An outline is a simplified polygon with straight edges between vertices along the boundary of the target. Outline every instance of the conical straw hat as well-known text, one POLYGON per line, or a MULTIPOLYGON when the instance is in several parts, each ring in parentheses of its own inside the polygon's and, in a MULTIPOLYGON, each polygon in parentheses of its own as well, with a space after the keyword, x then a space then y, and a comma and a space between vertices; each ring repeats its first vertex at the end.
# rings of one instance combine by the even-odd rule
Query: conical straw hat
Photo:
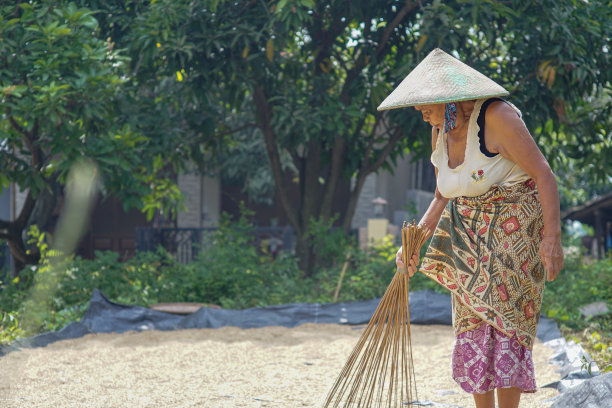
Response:
POLYGON ((400 84, 378 107, 378 111, 418 105, 444 103, 508 95, 509 92, 489 78, 438 48, 436 48, 412 70, 400 84))

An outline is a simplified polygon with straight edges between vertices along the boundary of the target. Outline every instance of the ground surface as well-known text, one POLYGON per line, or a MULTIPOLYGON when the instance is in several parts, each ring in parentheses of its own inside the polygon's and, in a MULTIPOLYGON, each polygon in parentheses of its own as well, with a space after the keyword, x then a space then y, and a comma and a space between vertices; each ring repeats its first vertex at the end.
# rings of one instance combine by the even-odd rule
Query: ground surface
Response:
MULTIPOLYGON (((121 334, 99 334, 53 343, 46 347, 12 352, 0 359, 0 407, 131 407, 204 407, 208 408, 257 407, 291 408, 296 407, 320 407, 330 387, 339 373, 363 329, 337 325, 306 324, 292 329, 277 327, 254 329, 225 328, 170 331, 129 332, 121 334)), ((412 325, 412 343, 419 401, 429 400, 447 407, 473 407, 472 397, 461 390, 451 378, 450 359, 454 335, 450 326, 420 326, 412 325)), ((558 379, 555 366, 548 363, 552 351, 538 341, 533 349, 537 383, 540 386, 558 379)), ((551 405, 545 401, 558 394, 556 390, 545 388, 534 394, 523 394, 521 407, 545 407, 551 405)))

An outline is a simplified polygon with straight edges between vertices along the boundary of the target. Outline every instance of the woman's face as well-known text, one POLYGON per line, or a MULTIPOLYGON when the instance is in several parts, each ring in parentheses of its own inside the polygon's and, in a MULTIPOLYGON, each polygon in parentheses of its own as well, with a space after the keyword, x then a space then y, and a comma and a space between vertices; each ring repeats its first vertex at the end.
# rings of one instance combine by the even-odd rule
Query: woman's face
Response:
POLYGON ((421 112, 423 116, 423 120, 440 129, 443 128, 444 122, 444 104, 431 104, 429 105, 421 105, 415 106, 416 110, 421 112))

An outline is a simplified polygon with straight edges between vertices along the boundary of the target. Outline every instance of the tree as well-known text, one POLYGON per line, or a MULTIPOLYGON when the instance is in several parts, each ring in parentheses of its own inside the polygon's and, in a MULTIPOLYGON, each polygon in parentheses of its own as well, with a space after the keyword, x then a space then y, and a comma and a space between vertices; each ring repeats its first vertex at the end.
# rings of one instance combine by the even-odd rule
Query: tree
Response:
POLYGON ((457 4, 434 2, 428 6, 426 24, 442 28, 428 38, 446 49, 457 49, 462 57, 477 69, 488 74, 511 91, 510 99, 522 109, 526 123, 554 169, 562 174, 581 168, 584 178, 596 184, 606 183, 612 171, 610 133, 610 119, 612 111, 612 64, 609 45, 612 35, 612 10, 606 1, 536 1, 485 2, 481 1, 468 8, 457 8, 457 4), (450 32, 458 35, 443 35, 450 32))
POLYGON ((74 163, 86 158, 96 160, 102 177, 104 191, 118 195, 126 207, 134 206, 151 212, 171 207, 178 197, 178 189, 164 174, 170 155, 163 143, 148 137, 134 128, 126 118, 130 106, 134 105, 133 94, 122 91, 130 87, 128 60, 111 42, 100 39, 98 23, 91 10, 64 1, 23 3, 0 7, 0 85, 2 101, 0 123, 0 189, 13 183, 28 194, 16 220, 0 220, 0 238, 7 241, 18 267, 38 262, 39 255, 35 248, 28 248, 26 232, 30 225, 37 224, 41 229, 46 227, 67 174, 74 163))
MULTIPOLYGON (((429 149, 428 133, 418 115, 407 109, 381 113, 374 109, 402 78, 434 47, 443 47, 509 89, 512 101, 524 110, 526 122, 540 143, 553 145, 556 134, 566 139, 568 146, 554 150, 544 149, 551 160, 569 153, 577 124, 566 121, 585 98, 599 95, 610 83, 610 9, 601 1, 473 1, 347 1, 281 0, 277 1, 159 0, 146 5, 133 1, 121 5, 99 5, 112 20, 109 35, 128 49, 134 71, 153 66, 142 78, 177 76, 182 82, 188 117, 184 122, 208 147, 221 148, 239 131, 254 127, 264 140, 277 198, 298 235, 297 252, 307 274, 312 271, 312 246, 307 233, 310 220, 332 220, 335 193, 341 184, 352 180, 349 200, 339 204, 339 223, 347 232, 366 176, 383 168, 389 169, 395 158, 409 150, 424 155, 429 149), (108 11, 119 7, 135 17, 128 22, 108 11)), ((583 134, 581 138, 601 138, 602 132, 583 134)), ((595 148, 587 160, 593 162, 601 157, 595 148)))

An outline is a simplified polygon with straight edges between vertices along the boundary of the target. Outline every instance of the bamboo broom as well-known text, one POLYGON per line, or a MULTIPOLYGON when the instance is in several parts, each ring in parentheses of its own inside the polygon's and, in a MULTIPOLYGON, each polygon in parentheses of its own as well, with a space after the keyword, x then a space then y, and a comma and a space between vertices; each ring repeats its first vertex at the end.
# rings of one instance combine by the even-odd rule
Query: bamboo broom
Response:
MULTIPOLYGON (((384 407, 391 408, 411 405, 418 398, 417 396, 412 356, 409 309, 409 277, 406 269, 398 269, 378 306, 327 397, 324 408, 354 408, 384 407)), ((414 220, 410 224, 404 222, 402 228, 402 242, 403 261, 406 266, 412 255, 427 239, 428 233, 426 229, 416 225, 414 220)))

